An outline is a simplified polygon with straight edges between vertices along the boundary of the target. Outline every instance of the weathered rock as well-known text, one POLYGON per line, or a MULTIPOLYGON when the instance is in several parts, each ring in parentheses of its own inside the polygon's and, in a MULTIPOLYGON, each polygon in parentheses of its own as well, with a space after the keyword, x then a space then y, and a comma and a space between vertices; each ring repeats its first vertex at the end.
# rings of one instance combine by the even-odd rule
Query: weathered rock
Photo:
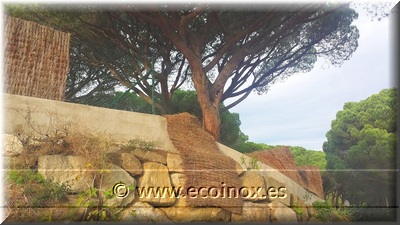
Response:
POLYGON ((91 170, 85 166, 87 162, 83 158, 76 156, 50 155, 46 155, 38 157, 38 172, 42 174, 46 179, 50 179, 54 182, 59 183, 68 183, 70 186, 72 192, 80 192, 86 190, 93 185, 93 174, 91 170))
POLYGON ((239 163, 235 161, 235 165, 237 174, 240 175, 244 172, 247 170, 243 167, 245 166, 243 166, 239 163))
MULTIPOLYGON (((180 188, 180 189, 183 192, 187 189, 185 189, 186 175, 181 173, 170 173, 170 177, 172 186, 177 190, 180 188)), ((183 195, 178 195, 173 205, 173 206, 180 207, 184 207, 188 206, 186 199, 183 195)), ((183 194, 185 193, 181 193, 183 194)))
POLYGON ((266 184, 267 188, 269 191, 269 199, 272 201, 278 200, 280 202, 286 205, 287 206, 291 206, 291 198, 290 200, 291 193, 288 191, 291 191, 287 189, 284 183, 282 183, 271 177, 265 177, 266 184))
POLYGON ((107 206, 125 206, 134 200, 135 194, 132 190, 128 195, 120 198, 116 197, 105 200, 104 192, 107 191, 109 192, 113 190, 114 185, 118 183, 123 183, 125 187, 136 186, 136 182, 134 178, 129 175, 124 169, 112 164, 108 164, 106 169, 100 173, 102 175, 101 179, 97 174, 96 180, 95 177, 95 173, 100 171, 94 171, 86 166, 88 162, 82 158, 77 156, 47 155, 43 156, 40 156, 38 160, 38 172, 44 175, 46 179, 50 179, 57 184, 65 183, 70 184, 71 192, 75 193, 84 191, 92 187, 98 188, 102 191, 104 199, 103 205, 107 206), (95 183, 93 183, 95 179, 95 183))
POLYGON ((142 163, 147 162, 156 162, 165 165, 167 164, 165 157, 162 156, 162 155, 155 153, 150 150, 147 151, 139 149, 136 149, 132 151, 132 152, 136 158, 138 158, 142 163))
POLYGON ((152 207, 152 206, 148 204, 143 202, 137 201, 132 205, 122 211, 121 214, 120 221, 144 222, 168 223, 172 223, 163 213, 160 209, 156 209, 152 207))
POLYGON ((120 190, 112 190, 116 184, 123 184, 121 191, 120 196, 115 196, 112 198, 106 200, 106 196, 103 196, 103 204, 106 206, 125 206, 130 203, 135 199, 135 191, 127 189, 130 187, 136 187, 136 180, 131 176, 123 169, 113 164, 107 164, 107 169, 104 170, 102 179, 100 184, 100 182, 96 185, 102 192, 109 191, 113 191, 117 192, 120 190), (121 193, 127 193, 126 195, 121 193))
POLYGON ((143 173, 142 165, 138 159, 132 154, 128 153, 121 153, 122 168, 124 169, 133 176, 140 175, 143 173))
POLYGON ((170 173, 169 175, 172 186, 176 188, 180 188, 184 189, 186 180, 187 178, 185 174, 181 173, 170 173))
POLYGON ((68 195, 67 194, 66 199, 62 204, 55 206, 51 206, 54 208, 62 207, 65 208, 69 208, 70 214, 72 217, 73 218, 68 218, 69 220, 76 221, 82 221, 84 218, 85 212, 87 209, 81 205, 77 204, 79 203, 79 198, 81 198, 77 195, 68 195))
POLYGON ((171 207, 177 207, 181 208, 184 207, 189 207, 189 205, 187 201, 186 202, 186 197, 179 196, 178 198, 177 196, 175 201, 171 207))
POLYGON ((210 222, 226 222, 230 220, 230 212, 224 209, 218 208, 194 208, 170 207, 166 208, 164 207, 158 209, 162 210, 167 217, 174 222, 203 222, 201 221, 210 222))
POLYGON ((295 212, 290 208, 283 204, 278 201, 274 201, 270 203, 268 203, 268 205, 270 208, 270 217, 272 222, 276 221, 279 222, 291 222, 296 223, 297 221, 297 217, 295 212))
POLYGON ((178 154, 169 153, 168 152, 166 162, 167 160, 167 165, 169 172, 184 172, 183 163, 181 156, 178 154))
POLYGON ((257 222, 269 222, 270 218, 269 217, 270 209, 267 204, 268 203, 260 203, 244 202, 243 205, 243 211, 241 215, 232 213, 231 217, 231 221, 234 222, 246 222, 250 223, 257 222))
POLYGON ((242 193, 240 193, 243 198, 243 200, 252 201, 258 201, 267 200, 268 198, 266 190, 265 181, 263 177, 258 171, 254 170, 250 170, 245 172, 240 176, 240 179, 242 183, 242 187, 240 187, 240 190, 248 190, 246 191, 239 191, 242 193))
POLYGON ((298 221, 309 221, 308 208, 305 203, 305 202, 296 195, 292 194, 290 194, 290 203, 291 205, 294 209, 297 215, 298 219, 298 221))
POLYGON ((3 147, 4 151, 3 152, 3 156, 7 156, 11 157, 20 155, 23 151, 23 146, 21 142, 16 136, 9 134, 3 134, 3 147))
POLYGON ((175 201, 175 196, 170 194, 172 187, 167 167, 161 164, 153 162, 147 162, 143 164, 143 171, 144 169, 143 175, 139 178, 138 183, 138 187, 143 191, 144 188, 147 191, 148 195, 144 196, 140 196, 140 201, 149 203, 154 206, 163 206, 172 205, 175 201), (157 196, 157 190, 160 191, 157 196))

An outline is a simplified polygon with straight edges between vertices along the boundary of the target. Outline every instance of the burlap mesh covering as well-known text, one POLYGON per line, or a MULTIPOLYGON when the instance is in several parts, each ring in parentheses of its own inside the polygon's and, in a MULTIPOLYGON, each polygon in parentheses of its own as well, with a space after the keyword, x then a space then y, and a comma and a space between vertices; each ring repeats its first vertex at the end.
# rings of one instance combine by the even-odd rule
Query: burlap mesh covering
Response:
POLYGON ((294 159, 289 147, 285 146, 278 147, 268 150, 258 151, 245 154, 251 157, 253 157, 265 164, 270 166, 275 169, 279 171, 309 191, 313 193, 322 198, 323 198, 323 191, 322 180, 320 172, 318 167, 309 166, 297 167, 295 164, 294 159))
MULTIPOLYGON (((181 114, 166 116, 169 136, 174 145, 181 155, 183 162, 184 172, 187 177, 185 188, 193 187, 199 190, 200 187, 209 188, 214 187, 220 190, 224 187, 231 187, 240 188, 240 181, 236 172, 235 163, 232 159, 222 154, 219 150, 212 136, 203 130, 196 117, 186 113, 181 114)), ((234 213, 242 214, 242 200, 239 196, 230 198, 222 196, 215 198, 203 198, 199 197, 195 198, 186 198, 187 206, 196 207, 216 207, 223 208, 234 213)))
POLYGON ((321 174, 318 166, 297 166, 299 173, 299 174, 303 181, 306 188, 306 189, 315 194, 321 198, 324 199, 323 187, 321 174))
POLYGON ((69 64, 69 52, 70 34, 52 29, 48 27, 40 25, 30 21, 26 21, 8 16, 4 16, 4 38, 5 42, 4 63, 4 82, 5 80, 4 92, 13 94, 57 100, 63 101, 69 64))
POLYGON ((293 180, 297 183, 301 185, 303 184, 296 167, 293 156, 290 152, 289 147, 283 146, 272 149, 268 150, 251 152, 246 154, 247 155, 255 158, 261 162, 272 167, 276 169, 293 180))

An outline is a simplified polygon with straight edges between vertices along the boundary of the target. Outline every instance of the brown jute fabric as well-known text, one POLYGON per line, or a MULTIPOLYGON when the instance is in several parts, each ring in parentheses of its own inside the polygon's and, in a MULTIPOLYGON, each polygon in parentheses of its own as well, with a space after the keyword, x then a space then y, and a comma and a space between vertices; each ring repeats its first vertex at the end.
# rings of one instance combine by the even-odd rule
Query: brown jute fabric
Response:
POLYGON ((300 185, 304 186, 301 178, 300 177, 296 165, 295 165, 293 156, 288 146, 283 146, 279 147, 267 150, 251 152, 246 154, 247 155, 255 158, 261 162, 272 167, 287 176, 300 185))
POLYGON ((261 162, 272 167, 288 177, 309 191, 313 193, 322 198, 324 197, 323 193, 322 180, 320 172, 318 167, 314 166, 295 166, 294 158, 288 146, 281 146, 279 147, 267 150, 251 152, 246 154, 247 155, 255 158, 261 162))
POLYGON ((200 187, 204 190, 203 194, 207 194, 207 199, 199 195, 186 196, 186 201, 189 207, 216 207, 223 208, 234 213, 241 214, 243 202, 241 197, 237 195, 227 193, 228 187, 240 189, 241 184, 235 169, 235 162, 230 158, 222 154, 219 150, 212 136, 203 130, 199 122, 196 117, 187 113, 166 116, 169 136, 172 142, 181 155, 183 161, 184 173, 187 177, 185 188, 199 191, 200 187), (220 194, 217 196, 218 190, 220 194))
POLYGON ((4 82, 5 80, 4 92, 8 93, 63 101, 65 93, 67 75, 69 64, 69 56, 70 34, 52 29, 52 28, 40 25, 31 21, 27 21, 12 17, 4 16, 4 36, 5 46, 4 57, 4 82))
POLYGON ((323 199, 324 199, 323 186, 322 182, 322 178, 319 167, 317 166, 297 166, 299 173, 300 176, 303 180, 306 189, 315 194, 319 197, 323 199))

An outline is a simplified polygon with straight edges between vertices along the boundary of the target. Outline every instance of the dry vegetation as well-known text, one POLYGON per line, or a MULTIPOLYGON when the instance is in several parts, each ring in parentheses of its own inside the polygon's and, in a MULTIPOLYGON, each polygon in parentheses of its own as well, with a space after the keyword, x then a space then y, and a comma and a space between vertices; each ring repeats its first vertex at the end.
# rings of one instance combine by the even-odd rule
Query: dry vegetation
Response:
MULTIPOLYGON (((62 185, 57 184, 45 179, 41 174, 37 173, 38 161, 39 156, 48 155, 69 155, 80 156, 90 162, 90 168, 94 171, 93 176, 97 176, 114 157, 110 150, 113 148, 123 149, 120 151, 130 151, 136 148, 144 148, 148 150, 155 148, 155 143, 147 143, 140 140, 132 140, 125 146, 119 146, 107 134, 99 132, 95 133, 83 128, 76 123, 70 122, 66 122, 57 129, 53 129, 53 131, 44 133, 35 128, 33 123, 29 123, 31 127, 32 132, 22 133, 18 133, 18 137, 23 144, 24 150, 20 155, 10 158, 9 169, 5 177, 6 212, 5 210, 6 221, 15 222, 61 221, 82 220, 76 216, 78 210, 85 210, 77 204, 77 195, 68 195, 68 184, 62 185)), ((29 122, 29 118, 25 118, 29 122)))
POLYGON ((24 152, 16 158, 15 162, 13 163, 14 169, 37 169, 37 160, 39 156, 46 155, 55 155, 55 154, 79 156, 89 160, 94 163, 92 166, 97 169, 102 167, 105 161, 107 161, 107 153, 110 148, 115 142, 110 137, 110 136, 104 133, 95 133, 81 127, 77 123, 68 122, 68 123, 60 127, 60 129, 55 129, 53 132, 44 134, 38 131, 27 134, 23 134, 19 133, 18 136, 24 146, 24 152))

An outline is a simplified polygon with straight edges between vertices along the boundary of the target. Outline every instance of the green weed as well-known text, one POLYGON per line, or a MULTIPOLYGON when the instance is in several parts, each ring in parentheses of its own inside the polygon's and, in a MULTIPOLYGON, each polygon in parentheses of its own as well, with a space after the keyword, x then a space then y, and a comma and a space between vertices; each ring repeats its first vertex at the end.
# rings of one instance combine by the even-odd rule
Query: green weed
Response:
POLYGON ((140 149, 145 150, 147 151, 156 149, 158 147, 156 142, 154 141, 144 141, 146 140, 135 138, 137 139, 132 139, 128 141, 128 143, 125 147, 126 149, 131 150, 140 149))
POLYGON ((251 157, 249 162, 247 164, 245 159, 244 156, 241 156, 240 159, 241 160, 241 164, 245 166, 246 168, 251 169, 259 170, 261 167, 258 160, 256 159, 257 158, 251 157))
POLYGON ((30 170, 11 170, 8 175, 8 179, 15 184, 23 189, 23 193, 27 198, 30 204, 30 206, 35 207, 45 206, 47 202, 48 203, 52 201, 61 201, 66 200, 67 193, 70 189, 69 183, 64 184, 60 184, 51 182, 51 180, 46 180, 44 176, 34 171, 30 170))

